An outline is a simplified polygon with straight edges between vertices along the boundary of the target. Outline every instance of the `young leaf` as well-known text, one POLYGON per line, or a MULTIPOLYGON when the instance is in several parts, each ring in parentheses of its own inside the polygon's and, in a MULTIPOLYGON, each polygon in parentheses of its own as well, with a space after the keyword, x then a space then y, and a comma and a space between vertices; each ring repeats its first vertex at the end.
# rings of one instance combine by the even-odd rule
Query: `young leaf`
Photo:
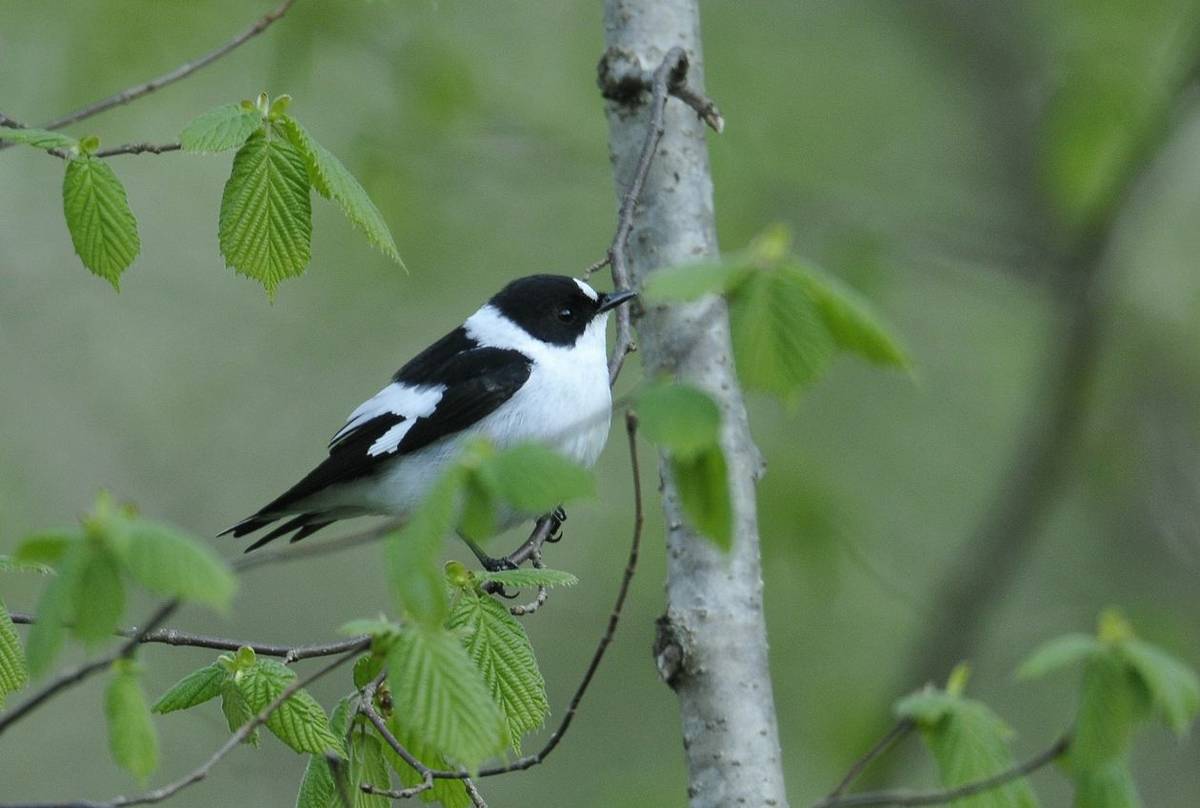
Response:
MULTIPOLYGON (((415 758, 431 768, 440 769, 450 768, 450 764, 416 731, 411 730, 397 721, 394 714, 389 721, 389 730, 415 758)), ((423 802, 439 802, 443 808, 470 808, 473 803, 459 779, 435 779, 433 788, 421 794, 423 802)), ((404 787, 412 787, 422 782, 422 776, 394 752, 390 745, 384 745, 384 754, 404 787)))
POLYGON ((1200 710, 1200 681, 1195 672, 1178 660, 1146 642, 1134 638, 1119 644, 1119 651, 1141 679, 1149 693, 1154 706, 1163 716, 1174 732, 1181 737, 1186 734, 1190 725, 1200 710))
POLYGON ((744 254, 736 253, 718 260, 678 265, 657 269, 647 277, 641 296, 645 302, 652 304, 674 301, 691 301, 708 294, 729 294, 754 270, 748 265, 744 254))
POLYGON ((353 225, 366 236, 368 241, 390 259, 403 266, 392 236, 383 217, 369 196, 356 179, 337 157, 314 140, 308 131, 294 119, 284 115, 281 119, 281 127, 291 142, 304 156, 311 183, 321 195, 336 202, 353 225))
POLYGON ((71 149, 77 146, 78 142, 73 138, 57 132, 35 128, 13 128, 0 126, 0 140, 23 144, 46 150, 55 149, 71 149))
POLYGON ((125 593, 116 559, 107 547, 88 542, 86 546, 86 556, 77 586, 75 612, 71 630, 74 636, 86 643, 95 644, 111 638, 124 611, 125 593))
POLYGON ((413 734, 420 734, 437 751, 452 761, 471 768, 504 749, 507 735, 504 719, 485 682, 455 634, 439 628, 412 626, 397 638, 388 656, 388 680, 393 700, 393 716, 413 734))
POLYGON ((296 800, 296 808, 338 808, 343 804, 327 761, 322 755, 312 755, 307 763, 296 800))
POLYGON ((1141 808, 1142 804, 1127 759, 1118 758, 1099 768, 1075 776, 1075 795, 1073 804, 1075 808, 1141 808))
POLYGON ((72 544, 76 537, 63 533, 46 533, 32 536, 22 541, 18 547, 13 557, 15 563, 22 563, 48 565, 52 567, 60 563, 66 551, 72 544))
POLYGON ((444 536, 451 532, 453 524, 455 497, 461 474, 449 473, 437 481, 423 502, 402 529, 389 537, 387 551, 393 588, 402 607, 410 618, 429 626, 442 626, 447 614, 446 592, 443 577, 437 565, 437 558, 444 536))
POLYGON ((544 681, 537 664, 532 647, 523 627, 509 612, 507 607, 499 603, 491 596, 466 592, 457 600, 448 622, 449 627, 462 633, 464 645, 471 659, 482 674, 494 700, 500 707, 507 725, 509 743, 518 755, 523 734, 542 726, 549 710, 544 681))
POLYGON ((364 728, 360 731, 354 731, 351 741, 350 778, 355 796, 354 801, 355 808, 390 808, 392 802, 385 797, 367 794, 360 789, 363 784, 369 784, 377 788, 387 789, 391 787, 390 773, 381 740, 364 728))
POLYGON ((9 614, 2 600, 0 600, 0 708, 3 707, 6 696, 23 688, 28 683, 28 674, 25 655, 9 614))
POLYGON ((132 576, 152 592, 206 604, 219 609, 227 607, 236 588, 236 581, 223 561, 207 546, 169 527, 146 520, 133 521, 128 530, 128 541, 123 546, 123 562, 132 576))
POLYGON ((907 368, 909 364, 908 359, 895 340, 864 298, 837 278, 810 267, 785 271, 797 271, 807 284, 809 293, 826 326, 839 348, 856 353, 873 363, 907 368))
POLYGON ((515 589, 530 588, 540 586, 548 587, 563 586, 570 586, 578 583, 578 579, 575 575, 563 571, 541 568, 523 568, 514 570, 504 570, 492 572, 484 571, 473 573, 475 580, 481 583, 492 582, 501 584, 507 589, 515 589))
MULTIPOLYGON (((225 679, 221 687, 222 705, 222 711, 226 719, 229 730, 234 733, 254 718, 255 713, 250 707, 246 696, 236 680, 232 676, 225 679)), ((244 742, 252 746, 257 747, 259 743, 259 733, 257 727, 245 738, 244 742)))
POLYGON ((152 707, 153 712, 163 714, 192 707, 208 701, 220 695, 224 684, 229 675, 225 668, 215 663, 193 671, 170 688, 152 707))
POLYGON ((495 531, 496 494, 494 488, 484 476, 478 473, 471 472, 464 475, 462 494, 462 502, 459 519, 459 530, 466 538, 476 541, 481 541, 491 536, 495 531))
POLYGON ((1021 679, 1039 678, 1049 673, 1087 659, 1093 655, 1103 651, 1103 645, 1092 636, 1080 633, 1073 633, 1048 641, 1037 649, 1019 668, 1016 675, 1021 679))
POLYGON ((180 134, 180 142, 184 150, 195 153, 214 153, 240 147, 253 133, 263 125, 262 117, 257 110, 237 104, 224 104, 195 117, 180 134))
POLYGON ((730 319, 737 374, 746 387, 769 392, 789 400, 794 398, 802 386, 815 380, 829 362, 833 351, 833 339, 820 312, 810 296, 807 283, 795 272, 780 269, 752 271, 730 298, 730 319))
POLYGON ((157 735, 141 688, 140 675, 136 664, 128 660, 119 660, 113 663, 113 677, 106 691, 105 706, 108 728, 110 750, 116 763, 143 783, 158 766, 158 744, 157 735))
POLYGON ((594 493, 594 479, 591 473, 552 450, 538 444, 526 443, 499 452, 484 461, 481 472, 495 487, 501 497, 519 511, 532 514, 547 513, 564 502, 594 493))
MULTIPOLYGON (((1014 761, 1007 741, 1012 731, 983 703, 959 698, 956 705, 937 723, 921 725, 922 735, 937 763, 941 782, 944 787, 951 788, 998 774, 1013 767, 1014 761)), ((1027 780, 1022 778, 997 788, 954 802, 955 808, 1033 808, 1039 804, 1027 780)))
POLYGON ((83 541, 73 541, 67 547, 56 570, 57 574, 50 578, 39 599, 37 611, 37 621, 30 629, 26 642, 26 655, 30 675, 35 678, 39 677, 49 669, 63 642, 67 624, 73 621, 76 611, 78 585, 89 551, 83 541))
POLYGON ((68 160, 63 185, 64 214, 75 250, 86 267, 95 274, 107 280, 119 291, 119 277, 132 263, 141 249, 136 220, 129 207, 124 187, 106 161, 89 156, 68 160))
POLYGON ((914 720, 921 725, 931 726, 940 721, 957 707, 960 698, 933 687, 928 687, 897 700, 893 709, 898 718, 914 720))
POLYGON ((282 280, 300 275, 310 260, 311 225, 310 185, 304 158, 289 141, 270 130, 261 130, 252 134, 235 156, 232 171, 223 191, 219 220, 219 239, 222 255, 235 270, 260 282, 271 294, 282 280))
POLYGON ((1126 755, 1137 723, 1144 715, 1148 706, 1143 685, 1113 648, 1089 658, 1085 666, 1079 707, 1074 734, 1068 753, 1072 769, 1078 772, 1097 770, 1126 755))
MULTIPOLYGON (((342 751, 342 742, 331 730, 324 710, 308 692, 302 689, 292 694, 267 717, 266 726, 278 738, 299 753, 322 754, 327 750, 342 751)), ((253 667, 235 674, 235 679, 245 698, 251 714, 259 713, 275 700, 296 677, 296 672, 273 660, 260 658, 253 667)))
POLYGON ((10 555, 0 555, 0 573, 18 572, 30 572, 45 575, 50 575, 54 574, 53 568, 46 564, 34 561, 28 561, 20 559, 10 555))
POLYGON ((672 456, 670 465, 683 510, 693 528, 725 551, 732 547, 732 508, 726 462, 721 448, 715 444, 691 457, 672 456))
POLYGON ((721 419, 720 411, 708 394, 690 385, 667 383, 650 387, 638 397, 637 408, 640 427, 649 440, 678 457, 692 457, 716 443, 721 419))

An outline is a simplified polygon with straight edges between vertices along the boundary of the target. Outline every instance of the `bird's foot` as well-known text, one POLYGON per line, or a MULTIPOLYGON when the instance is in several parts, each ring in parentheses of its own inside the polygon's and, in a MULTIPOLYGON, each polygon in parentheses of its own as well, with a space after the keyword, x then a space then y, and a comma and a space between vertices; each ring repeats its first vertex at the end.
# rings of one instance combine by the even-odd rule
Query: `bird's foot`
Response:
POLYGON ((484 569, 490 572, 497 572, 507 570, 514 570, 519 569, 519 565, 507 557, 494 558, 480 553, 479 560, 484 569))
POLYGON ((558 543, 563 538, 562 529, 563 525, 567 519, 567 515, 562 506, 558 506, 549 516, 552 521, 551 530, 544 541, 547 543, 558 543))

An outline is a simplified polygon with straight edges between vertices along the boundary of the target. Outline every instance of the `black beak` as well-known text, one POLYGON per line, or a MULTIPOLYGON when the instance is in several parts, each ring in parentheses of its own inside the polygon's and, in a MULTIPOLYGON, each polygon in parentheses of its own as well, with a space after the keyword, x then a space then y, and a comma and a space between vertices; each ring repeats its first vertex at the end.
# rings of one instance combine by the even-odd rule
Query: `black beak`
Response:
POLYGON ((613 292, 600 294, 598 312, 601 313, 609 311, 630 300, 637 297, 637 293, 631 290, 614 290, 613 292))

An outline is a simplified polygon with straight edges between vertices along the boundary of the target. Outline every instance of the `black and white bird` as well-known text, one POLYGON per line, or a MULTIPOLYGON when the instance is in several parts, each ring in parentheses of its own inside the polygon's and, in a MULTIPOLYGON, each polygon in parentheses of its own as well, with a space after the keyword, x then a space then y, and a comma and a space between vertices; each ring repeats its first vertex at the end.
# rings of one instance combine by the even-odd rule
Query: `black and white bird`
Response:
POLYGON ((329 456, 285 493, 223 533, 239 537, 281 522, 247 548, 248 552, 289 533, 294 543, 339 520, 367 515, 408 515, 421 501, 471 437, 484 436, 501 448, 533 440, 588 468, 596 462, 608 436, 612 406, 607 367, 606 326, 609 311, 636 296, 630 290, 600 293, 583 281, 564 276, 534 275, 512 281, 455 329, 422 351, 394 374, 390 383, 354 410, 329 443, 329 456))

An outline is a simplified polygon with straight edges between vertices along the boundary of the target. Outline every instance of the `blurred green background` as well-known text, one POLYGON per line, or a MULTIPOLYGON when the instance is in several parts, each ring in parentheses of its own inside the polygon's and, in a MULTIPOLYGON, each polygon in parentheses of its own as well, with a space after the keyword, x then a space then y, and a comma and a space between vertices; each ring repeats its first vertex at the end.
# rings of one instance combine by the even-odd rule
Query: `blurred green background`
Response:
MULTIPOLYGON (((729 120, 725 135, 710 138, 720 238, 732 250, 773 220, 792 226, 800 249, 866 292, 901 334, 916 361, 915 381, 844 360, 792 410, 752 397, 752 426, 769 462, 760 500, 773 675, 790 797, 800 807, 829 790, 850 762, 890 725, 890 703, 943 661, 912 658, 931 626, 974 635, 972 689, 1013 723, 1021 756, 1046 746, 1071 719, 1072 677, 1020 685, 1010 672, 1040 640, 1089 628, 1101 607, 1121 603, 1147 637, 1200 664, 1200 364, 1195 361, 1200 280, 1200 118, 1192 80, 1199 9, 1183 0, 1040 2, 725 2, 702 4, 708 87, 729 120), (976 525, 1027 472, 1010 470, 1043 427, 1065 438, 1051 455, 1043 518, 1033 520, 1027 551, 1012 550, 1013 576, 960 581, 989 598, 978 623, 946 613, 940 593, 978 557, 976 525), (1051 381, 1076 396, 1056 419, 1051 381)), ((300 2, 262 37, 188 80, 68 131, 118 142, 171 140, 196 112, 266 90, 295 96, 293 112, 360 177, 393 228, 408 274, 371 250, 327 202, 316 200, 312 266, 271 304, 258 286, 223 267, 216 241, 217 208, 230 157, 116 157, 145 245, 118 295, 78 264, 61 218, 61 162, 21 148, 0 155, 0 552, 28 532, 70 522, 103 486, 200 535, 212 535, 280 491, 322 456, 325 438, 414 351, 453 326, 510 277, 533 272, 575 273, 603 252, 615 220, 604 111, 593 81, 602 43, 600 2, 300 2)), ((674 695, 657 681, 650 653, 654 618, 663 608, 662 528, 655 508, 625 621, 569 736, 545 766, 481 784, 492 805, 684 806, 685 776, 674 695)), ((267 3, 124 0, 13 2, 0 3, 0 111, 33 125, 163 71, 224 41, 268 8, 267 3)), ((566 704, 606 619, 627 545, 631 514, 623 441, 614 438, 602 462, 599 500, 577 506, 548 562, 583 579, 528 622, 557 713, 566 704)), ((390 606, 374 546, 250 574, 227 620, 192 609, 179 626, 279 643, 328 639, 341 623, 390 606)), ((60 698, 0 743, 0 800, 107 797, 136 788, 108 759, 97 681, 60 698)), ((290 806, 305 761, 276 743, 234 754, 171 804, 290 806)), ((1199 741, 1179 745, 1157 728, 1140 743, 1134 764, 1148 806, 1195 806, 1200 794, 1199 741)), ((165 781, 193 767, 226 737, 217 709, 160 718, 165 781)), ((211 656, 202 650, 148 647, 142 655, 155 694, 211 656)), ((1 585, 10 609, 32 610, 40 581, 9 575, 1 585)), ((909 785, 931 783, 928 769, 911 757, 894 773, 909 785)), ((1036 777, 1047 806, 1067 804, 1058 776, 1036 777)), ((325 681, 314 692, 330 705, 345 683, 325 681)), ((226 556, 239 552, 233 539, 212 540, 226 556)))

